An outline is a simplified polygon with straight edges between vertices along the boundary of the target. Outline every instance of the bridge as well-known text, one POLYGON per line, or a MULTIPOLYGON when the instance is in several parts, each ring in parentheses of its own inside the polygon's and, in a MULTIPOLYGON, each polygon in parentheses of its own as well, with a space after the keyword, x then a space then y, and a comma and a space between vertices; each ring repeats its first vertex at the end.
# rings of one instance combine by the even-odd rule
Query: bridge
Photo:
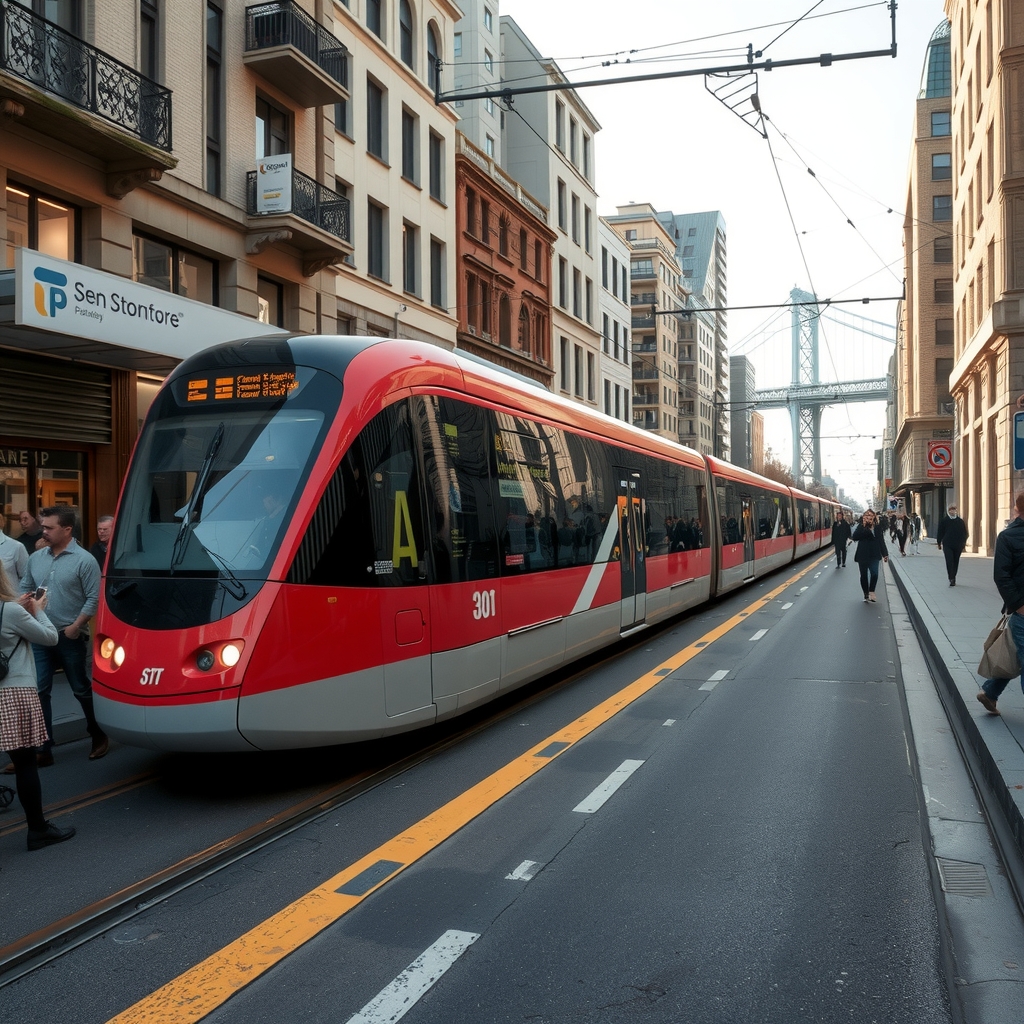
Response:
MULTIPOLYGON (((794 288, 790 294, 792 309, 792 382, 786 387, 757 390, 753 393, 756 408, 789 408, 793 435, 793 455, 792 474, 798 483, 821 480, 820 420, 822 407, 842 403, 878 401, 889 398, 888 385, 886 378, 822 382, 819 375, 819 325, 828 303, 820 303, 813 294, 794 288)), ((886 341, 895 342, 895 338, 874 334, 886 341)))

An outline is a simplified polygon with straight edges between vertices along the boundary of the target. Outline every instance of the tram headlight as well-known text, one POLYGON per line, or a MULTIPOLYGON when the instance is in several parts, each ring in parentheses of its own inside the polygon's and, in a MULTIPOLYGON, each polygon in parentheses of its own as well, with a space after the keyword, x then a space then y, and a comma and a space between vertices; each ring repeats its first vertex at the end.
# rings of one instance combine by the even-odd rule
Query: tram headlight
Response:
POLYGON ((110 660, 117 645, 113 639, 109 638, 105 638, 100 645, 100 656, 105 660, 110 660))
POLYGON ((125 649, 119 645, 115 645, 114 649, 112 653, 111 660, 115 667, 121 667, 125 660, 126 654, 125 649))
POLYGON ((222 664, 226 667, 234 667, 240 659, 243 645, 242 641, 235 641, 227 643, 223 646, 220 652, 220 659, 222 664))
POLYGON ((198 668, 203 671, 209 671, 214 667, 216 660, 214 655, 211 651, 204 649, 196 657, 196 663, 198 668))

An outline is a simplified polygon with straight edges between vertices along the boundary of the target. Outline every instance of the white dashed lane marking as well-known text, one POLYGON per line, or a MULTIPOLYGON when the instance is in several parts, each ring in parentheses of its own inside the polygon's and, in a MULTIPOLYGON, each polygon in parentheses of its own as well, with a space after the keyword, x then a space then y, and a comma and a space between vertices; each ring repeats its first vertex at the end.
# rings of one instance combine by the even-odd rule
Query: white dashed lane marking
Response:
POLYGON ((347 1024, 392 1024, 402 1018, 480 936, 479 934, 455 930, 448 930, 405 970, 349 1020, 347 1024))
POLYGON ((629 777, 635 771, 642 765, 645 761, 627 759, 603 782, 572 810, 576 812, 583 813, 593 813, 600 809, 603 805, 629 777))
POLYGON ((537 862, 530 860, 524 860, 513 872, 505 876, 506 880, 522 880, 529 881, 535 876, 541 865, 537 862))
POLYGON ((787 610, 792 607, 793 607, 793 603, 792 602, 788 602, 784 604, 783 603, 781 611, 782 610, 787 610))
POLYGON ((726 678, 729 670, 719 670, 714 673, 699 689, 703 691, 711 691, 717 684, 717 683, 726 678))
POLYGON ((762 638, 767 634, 768 630, 766 629, 759 630, 750 637, 750 642, 758 640, 762 638))

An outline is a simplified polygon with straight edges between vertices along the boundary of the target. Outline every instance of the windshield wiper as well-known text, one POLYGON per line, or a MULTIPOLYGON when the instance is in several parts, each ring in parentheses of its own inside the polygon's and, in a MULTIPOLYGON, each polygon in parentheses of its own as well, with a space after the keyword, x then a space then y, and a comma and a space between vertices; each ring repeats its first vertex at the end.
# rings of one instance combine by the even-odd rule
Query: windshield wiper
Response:
POLYGON ((240 601, 246 597, 247 591, 243 584, 232 572, 228 562, 219 554, 204 546, 204 551, 216 562, 227 579, 219 578, 218 581, 235 599, 240 601))
POLYGON ((198 474, 193 490, 183 514, 183 518, 174 543, 170 565, 172 569, 183 559, 187 545, 187 541, 193 522, 193 516, 198 511, 207 486, 214 462, 225 432, 225 423, 221 421, 211 441, 198 474))

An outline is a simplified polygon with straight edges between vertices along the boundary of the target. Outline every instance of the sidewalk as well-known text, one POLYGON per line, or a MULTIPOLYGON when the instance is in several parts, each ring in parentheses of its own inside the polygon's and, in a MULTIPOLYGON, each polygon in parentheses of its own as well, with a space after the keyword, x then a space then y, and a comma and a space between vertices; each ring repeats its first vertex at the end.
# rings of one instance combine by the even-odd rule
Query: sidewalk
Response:
POLYGON ((918 555, 899 556, 898 546, 891 543, 889 563, 922 643, 944 669, 937 683, 946 687, 969 744, 973 746, 989 784, 1000 803, 1019 848, 1024 854, 1024 694, 1018 681, 1012 681, 999 700, 1000 717, 989 715, 976 698, 982 679, 976 672, 984 640, 998 620, 1002 603, 992 579, 993 558, 966 554, 960 560, 955 589, 949 587, 944 558, 932 539, 921 540, 918 555))

